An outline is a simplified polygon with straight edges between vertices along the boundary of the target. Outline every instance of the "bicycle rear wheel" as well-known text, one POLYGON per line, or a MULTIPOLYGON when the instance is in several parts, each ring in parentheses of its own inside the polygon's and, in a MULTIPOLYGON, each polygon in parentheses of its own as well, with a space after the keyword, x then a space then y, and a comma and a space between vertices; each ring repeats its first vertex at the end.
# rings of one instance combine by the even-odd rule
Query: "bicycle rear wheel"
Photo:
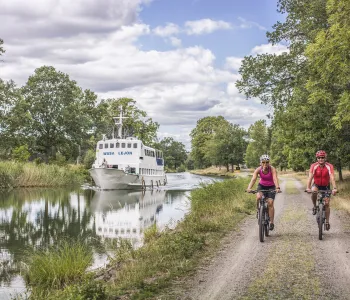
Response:
POLYGON ((318 224, 319 230, 319 240, 322 240, 323 238, 323 221, 324 223, 323 216, 323 204, 319 204, 319 209, 317 213, 318 215, 319 220, 318 224))
POLYGON ((265 235, 266 237, 269 236, 269 219, 268 210, 269 209, 265 208, 264 212, 264 216, 265 220, 264 222, 265 226, 264 224, 265 228, 265 235))
POLYGON ((263 205, 261 205, 259 211, 259 236, 260 242, 264 242, 264 233, 265 225, 264 227, 265 220, 264 209, 263 205))

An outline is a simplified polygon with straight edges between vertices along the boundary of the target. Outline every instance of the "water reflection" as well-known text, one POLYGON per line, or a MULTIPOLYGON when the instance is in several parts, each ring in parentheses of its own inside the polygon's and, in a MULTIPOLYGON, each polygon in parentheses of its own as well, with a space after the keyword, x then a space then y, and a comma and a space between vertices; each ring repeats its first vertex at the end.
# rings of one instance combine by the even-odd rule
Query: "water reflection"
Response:
POLYGON ((163 210, 164 203, 169 202, 168 198, 172 199, 172 195, 168 192, 163 190, 155 190, 153 191, 138 192, 116 191, 97 191, 93 197, 92 206, 94 211, 95 219, 96 234, 104 238, 123 238, 130 239, 136 247, 142 245, 142 237, 144 230, 152 225, 157 223, 159 216, 163 210))
MULTIPOLYGON (((166 189, 142 192, 114 191, 100 191, 76 189, 18 189, 8 192, 0 191, 0 299, 10 299, 9 295, 24 289, 23 279, 19 276, 20 266, 23 261, 26 250, 51 245, 65 237, 73 239, 93 239, 97 244, 92 246, 95 254, 101 254, 98 245, 108 239, 115 239, 120 237, 130 239, 136 247, 141 245, 144 230, 155 224, 161 229, 165 226, 174 226, 190 209, 188 197, 191 189, 196 188, 201 184, 218 180, 184 173, 169 174, 166 189)), ((95 255, 95 265, 104 264, 103 257, 98 261, 99 255, 95 255)))

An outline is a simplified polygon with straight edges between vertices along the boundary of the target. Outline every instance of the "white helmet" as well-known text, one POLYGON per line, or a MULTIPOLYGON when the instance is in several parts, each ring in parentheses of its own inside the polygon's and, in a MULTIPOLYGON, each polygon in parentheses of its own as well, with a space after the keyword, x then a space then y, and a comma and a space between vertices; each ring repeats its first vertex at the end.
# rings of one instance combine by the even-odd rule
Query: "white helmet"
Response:
POLYGON ((265 154, 263 154, 260 158, 260 162, 265 161, 269 161, 270 159, 269 155, 265 154))

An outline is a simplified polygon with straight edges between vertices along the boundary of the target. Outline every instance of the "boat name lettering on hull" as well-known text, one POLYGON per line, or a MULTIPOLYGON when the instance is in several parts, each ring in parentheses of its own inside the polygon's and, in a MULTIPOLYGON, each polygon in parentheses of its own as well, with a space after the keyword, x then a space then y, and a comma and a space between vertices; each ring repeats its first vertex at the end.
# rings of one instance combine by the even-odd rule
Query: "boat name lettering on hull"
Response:
POLYGON ((103 155, 114 155, 114 152, 103 152, 103 155))
POLYGON ((132 155, 132 152, 128 151, 124 151, 126 152, 118 152, 118 155, 132 155))

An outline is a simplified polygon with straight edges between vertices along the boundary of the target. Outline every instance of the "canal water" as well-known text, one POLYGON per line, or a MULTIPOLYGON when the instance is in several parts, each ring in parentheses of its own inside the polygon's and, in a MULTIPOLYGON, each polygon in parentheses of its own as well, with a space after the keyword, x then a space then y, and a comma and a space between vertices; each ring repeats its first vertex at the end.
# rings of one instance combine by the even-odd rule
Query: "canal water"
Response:
POLYGON ((11 299, 15 294, 25 292, 25 285, 20 272, 24 265, 23 260, 26 251, 38 247, 50 245, 56 241, 64 238, 75 239, 87 239, 96 241, 94 251, 94 263, 92 268, 102 267, 107 261, 107 254, 101 250, 101 245, 105 245, 119 238, 129 239, 135 248, 142 245, 143 231, 155 224, 161 231, 165 226, 174 227, 190 210, 190 202, 188 198, 192 190, 202 185, 223 179, 196 175, 188 173, 173 173, 167 175, 169 184, 158 189, 142 191, 99 191, 87 186, 76 189, 18 189, 8 192, 0 191, 0 299, 11 299))

